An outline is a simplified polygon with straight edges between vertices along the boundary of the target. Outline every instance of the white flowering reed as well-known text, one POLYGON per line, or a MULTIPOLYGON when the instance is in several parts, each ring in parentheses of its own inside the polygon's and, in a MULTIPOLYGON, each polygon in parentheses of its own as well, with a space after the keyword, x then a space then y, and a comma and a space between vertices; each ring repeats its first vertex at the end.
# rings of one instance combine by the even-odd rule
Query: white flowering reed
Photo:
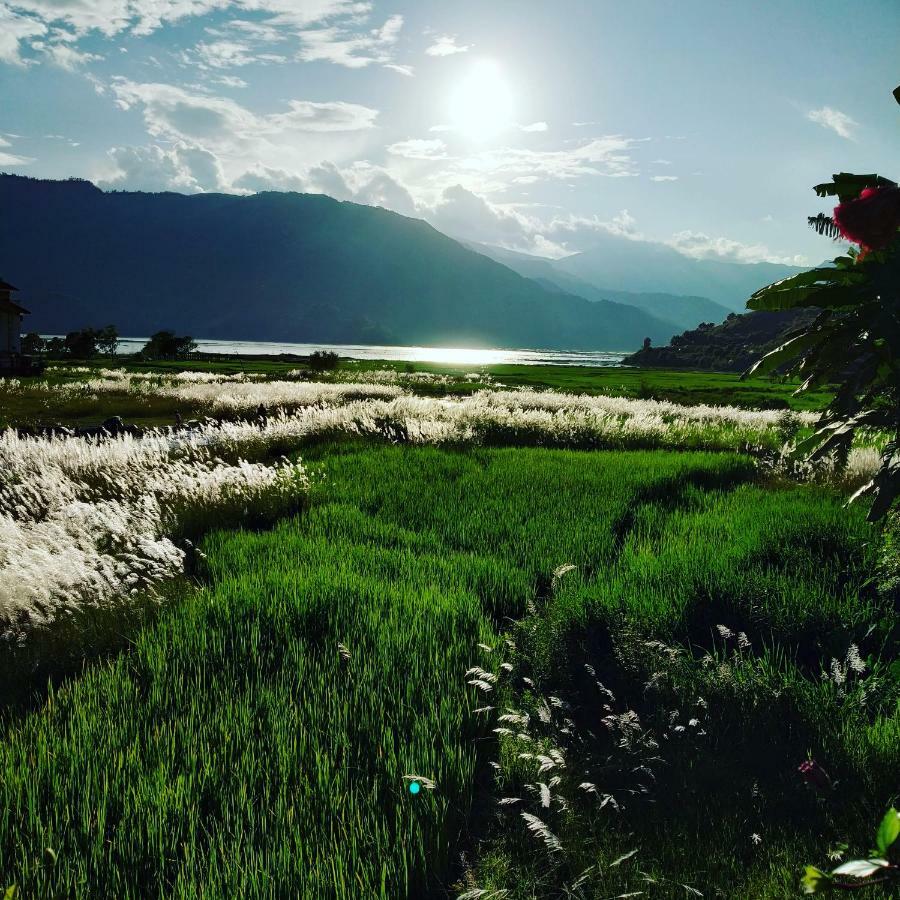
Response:
MULTIPOLYGON (((162 377, 111 370, 76 385, 49 385, 46 390, 101 392, 114 389, 174 397, 212 411, 236 413, 261 406, 273 413, 263 422, 226 421, 176 433, 151 432, 141 439, 127 435, 106 439, 17 437, 11 430, 0 435, 0 633, 19 638, 35 625, 47 625, 85 606, 109 604, 153 588, 182 570, 185 557, 176 540, 200 532, 209 522, 238 521, 246 514, 278 515, 307 487, 302 467, 267 462, 299 449, 308 439, 352 434, 382 437, 417 444, 522 444, 561 447, 672 447, 727 450, 750 445, 777 446, 778 412, 706 406, 687 407, 665 402, 530 391, 484 390, 462 399, 417 397, 396 384, 322 383, 260 380, 256 377, 194 372, 162 377)), ((878 450, 861 448, 850 454, 849 478, 859 481, 878 469, 878 450)), ((20 390, 18 381, 0 383, 0 391, 20 390)), ((805 425, 816 416, 799 414, 805 425)))
POLYGON ((126 436, 105 440, 20 438, 10 431, 0 436, 0 633, 8 640, 23 640, 32 628, 49 626, 88 607, 111 605, 135 594, 152 595, 159 584, 183 571, 184 553, 174 540, 202 530, 211 522, 241 521, 245 514, 284 512, 307 485, 302 467, 283 464, 275 466, 223 460, 210 445, 199 442, 174 443, 157 434, 141 440, 126 436))

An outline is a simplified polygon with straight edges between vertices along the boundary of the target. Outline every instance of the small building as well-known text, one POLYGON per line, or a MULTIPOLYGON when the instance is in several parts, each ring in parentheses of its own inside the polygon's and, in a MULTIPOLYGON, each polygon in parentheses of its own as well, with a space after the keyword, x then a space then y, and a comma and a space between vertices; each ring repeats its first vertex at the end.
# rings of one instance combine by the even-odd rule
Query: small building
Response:
POLYGON ((30 312, 12 299, 12 293, 18 291, 16 287, 0 279, 0 374, 31 374, 40 368, 30 356, 23 356, 21 349, 21 334, 23 317, 30 312))

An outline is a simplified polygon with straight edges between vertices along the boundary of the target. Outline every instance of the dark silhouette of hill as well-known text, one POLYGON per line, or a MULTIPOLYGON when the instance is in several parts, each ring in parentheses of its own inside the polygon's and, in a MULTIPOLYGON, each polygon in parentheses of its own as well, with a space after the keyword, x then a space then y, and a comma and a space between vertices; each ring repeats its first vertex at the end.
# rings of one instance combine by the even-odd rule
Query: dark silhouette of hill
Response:
POLYGON ((645 367, 683 368, 742 372, 767 352, 783 343, 791 333, 812 321, 817 314, 818 310, 800 309, 788 311, 758 311, 741 314, 731 313, 722 324, 706 323, 673 338, 668 346, 640 350, 624 359, 624 364, 645 367))
POLYGON ((386 343, 625 350, 639 346, 645 336, 667 341, 672 327, 638 309, 607 301, 598 303, 548 289, 459 244, 420 220, 319 195, 272 192, 251 195, 103 192, 85 180, 47 181, 0 174, 0 270, 22 289, 22 301, 33 311, 25 327, 51 334, 113 322, 121 334, 145 335, 164 328, 209 338, 335 343, 386 343))
POLYGON ((563 270, 559 260, 555 261, 488 245, 469 244, 475 249, 547 287, 553 286, 556 290, 581 296, 591 300, 609 300, 638 308, 664 321, 671 323, 673 335, 684 329, 690 329, 705 321, 721 322, 727 316, 731 309, 704 296, 680 295, 662 291, 640 292, 609 288, 598 275, 598 283, 592 283, 563 270))

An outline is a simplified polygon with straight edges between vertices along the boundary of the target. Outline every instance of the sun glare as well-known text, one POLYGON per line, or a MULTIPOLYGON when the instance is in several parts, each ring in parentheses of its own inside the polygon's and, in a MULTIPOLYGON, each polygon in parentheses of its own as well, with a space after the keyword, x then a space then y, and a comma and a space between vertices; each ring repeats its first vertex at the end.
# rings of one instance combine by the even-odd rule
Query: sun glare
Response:
POLYGON ((454 86, 450 94, 449 113, 451 124, 463 135, 474 140, 484 140, 492 138, 504 130, 511 124, 513 115, 513 96, 501 67, 494 60, 477 60, 454 86))

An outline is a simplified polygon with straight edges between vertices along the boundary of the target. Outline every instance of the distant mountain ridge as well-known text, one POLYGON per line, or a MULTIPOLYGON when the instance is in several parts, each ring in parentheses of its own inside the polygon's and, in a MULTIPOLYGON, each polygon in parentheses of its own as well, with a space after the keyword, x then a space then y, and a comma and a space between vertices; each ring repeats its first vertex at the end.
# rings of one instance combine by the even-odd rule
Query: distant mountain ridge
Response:
POLYGON ((641 309, 657 318, 670 323, 673 335, 683 330, 695 327, 702 322, 720 322, 733 310, 704 296, 679 295, 667 292, 637 292, 610 288, 590 282, 562 270, 559 265, 560 261, 555 261, 484 244, 470 244, 474 249, 506 265, 519 273, 555 290, 578 295, 591 300, 609 300, 641 309))
POLYGON ((612 233, 596 233, 591 247, 582 252, 556 261, 553 265, 561 271, 600 286, 618 287, 636 292, 658 292, 706 297, 734 311, 743 311, 750 295, 763 286, 800 272, 804 268, 768 262, 742 263, 721 260, 693 258, 661 243, 635 240, 612 233))
POLYGON ((671 325, 638 308, 604 300, 596 302, 543 286, 443 235, 424 222, 379 208, 338 201, 323 195, 271 192, 252 195, 104 192, 83 180, 47 181, 0 174, 0 273, 22 289, 21 299, 32 311, 25 328, 50 333, 114 323, 123 334, 147 334, 164 327, 209 338, 335 343, 423 344, 587 350, 626 350, 639 347, 645 336, 663 342, 674 332, 671 325))

